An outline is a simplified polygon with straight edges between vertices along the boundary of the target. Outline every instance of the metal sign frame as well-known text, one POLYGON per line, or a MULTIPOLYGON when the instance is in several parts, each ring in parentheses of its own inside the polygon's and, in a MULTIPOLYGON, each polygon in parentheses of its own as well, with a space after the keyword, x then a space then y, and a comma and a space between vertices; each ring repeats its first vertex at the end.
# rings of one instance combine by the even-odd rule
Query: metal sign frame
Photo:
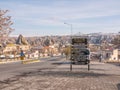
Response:
POLYGON ((71 62, 70 67, 70 71, 72 71, 72 64, 79 63, 84 63, 85 66, 87 63, 88 67, 88 70, 90 70, 90 62, 89 58, 90 52, 88 48, 88 37, 84 36, 85 37, 81 36, 82 37, 78 36, 74 36, 76 37, 72 37, 71 40, 71 53, 70 58, 71 62))

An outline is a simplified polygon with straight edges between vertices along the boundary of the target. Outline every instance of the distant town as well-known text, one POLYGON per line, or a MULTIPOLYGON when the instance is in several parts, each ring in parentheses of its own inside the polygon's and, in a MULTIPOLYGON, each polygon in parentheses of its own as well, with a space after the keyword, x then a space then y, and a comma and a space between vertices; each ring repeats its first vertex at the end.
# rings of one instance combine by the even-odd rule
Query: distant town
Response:
MULTIPOLYGON (((31 37, 26 37, 22 35, 17 36, 19 37, 8 37, 8 38, 6 42, 7 43, 1 44, 0 48, 1 50, 0 55, 0 59, 10 58, 13 59, 19 59, 20 54, 20 50, 23 50, 25 54, 25 58, 27 59, 34 58, 38 58, 48 56, 64 55, 69 54, 68 46, 70 45, 71 36, 70 35, 62 36, 53 36, 31 37)), ((91 60, 96 60, 100 58, 100 54, 101 56, 102 54, 103 60, 120 60, 120 34, 119 32, 117 33, 106 33, 108 34, 102 33, 95 33, 87 34, 89 41, 89 47, 91 54, 91 60)), ((86 34, 75 34, 77 35, 72 35, 75 36, 83 36, 86 34)))

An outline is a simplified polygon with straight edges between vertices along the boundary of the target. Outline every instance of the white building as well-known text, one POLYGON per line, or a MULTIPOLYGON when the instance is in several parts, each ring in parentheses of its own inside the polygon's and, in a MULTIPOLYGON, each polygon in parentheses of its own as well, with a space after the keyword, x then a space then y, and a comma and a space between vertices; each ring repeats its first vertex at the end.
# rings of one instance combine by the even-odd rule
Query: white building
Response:
POLYGON ((120 49, 114 49, 112 54, 110 60, 120 60, 120 49))

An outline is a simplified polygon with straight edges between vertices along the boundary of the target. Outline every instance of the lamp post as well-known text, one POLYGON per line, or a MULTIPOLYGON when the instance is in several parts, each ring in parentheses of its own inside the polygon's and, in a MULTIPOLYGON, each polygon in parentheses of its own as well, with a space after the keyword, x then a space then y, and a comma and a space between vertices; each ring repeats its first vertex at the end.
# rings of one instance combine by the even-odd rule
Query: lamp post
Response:
POLYGON ((72 24, 70 24, 65 22, 63 23, 70 26, 71 35, 71 39, 72 37, 72 24))
MULTIPOLYGON (((65 22, 63 23, 70 26, 71 36, 71 44, 72 42, 72 24, 66 23, 65 22)), ((72 71, 72 61, 71 59, 70 67, 70 71, 72 71)))

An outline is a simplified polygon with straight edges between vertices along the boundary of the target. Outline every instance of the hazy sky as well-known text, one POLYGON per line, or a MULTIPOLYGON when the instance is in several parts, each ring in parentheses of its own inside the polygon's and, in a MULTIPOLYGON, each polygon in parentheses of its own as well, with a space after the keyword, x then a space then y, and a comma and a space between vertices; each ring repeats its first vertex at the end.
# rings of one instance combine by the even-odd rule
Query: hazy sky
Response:
POLYGON ((73 32, 74 34, 78 32, 84 33, 103 32, 107 33, 111 32, 116 33, 119 31, 120 31, 120 0, 0 0, 0 9, 6 9, 10 10, 9 15, 12 16, 12 20, 14 23, 15 24, 11 26, 16 30, 10 35, 17 35, 22 34, 25 36, 32 36, 55 35, 60 35, 69 34, 71 33, 70 29, 70 25, 67 25, 63 23, 65 22, 73 25, 73 32))

